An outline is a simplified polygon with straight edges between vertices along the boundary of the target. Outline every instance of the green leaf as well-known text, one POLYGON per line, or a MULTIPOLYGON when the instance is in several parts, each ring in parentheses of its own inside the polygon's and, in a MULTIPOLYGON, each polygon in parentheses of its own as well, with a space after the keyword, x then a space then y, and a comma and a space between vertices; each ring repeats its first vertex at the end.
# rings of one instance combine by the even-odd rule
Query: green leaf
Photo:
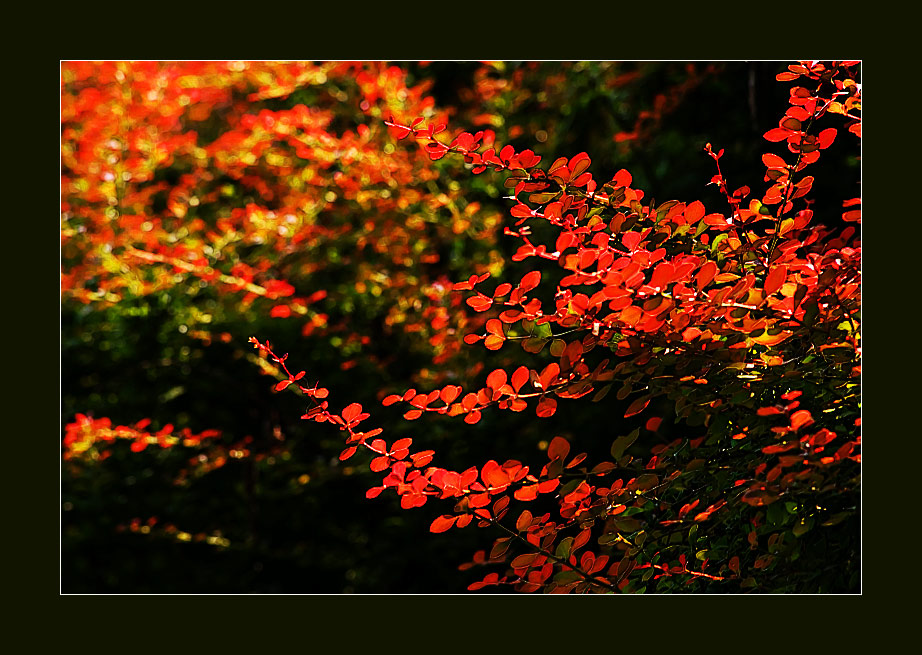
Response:
POLYGON ((803 319, 803 324, 807 327, 811 327, 817 318, 819 311, 818 303, 814 300, 812 300, 805 304, 805 311, 803 319))
POLYGON ((527 339, 523 340, 522 345, 524 351, 535 354, 540 352, 548 342, 547 339, 532 337, 527 339))
POLYGON ((555 552, 556 556, 563 559, 568 559, 572 545, 574 538, 572 537, 566 537, 559 543, 555 552))
POLYGON ((571 570, 566 571, 562 571, 556 574, 553 579, 556 582, 563 584, 579 580, 582 576, 578 572, 571 570))
POLYGON ((546 203, 550 201, 559 195, 560 191, 555 191, 553 192, 544 192, 534 193, 529 196, 529 201, 533 203, 540 204, 546 203))
POLYGON ((637 428, 627 435, 616 438, 611 447, 611 454, 615 460, 619 460, 623 455, 626 449, 632 445, 637 439, 640 433, 640 428, 637 428))
MULTIPOLYGON (((608 545, 617 541, 619 536, 618 532, 614 532, 610 533, 607 533, 600 536, 597 541, 598 544, 603 546, 608 545)), ((572 539, 571 537, 567 539, 572 539)))
POLYGON ((813 517, 806 517, 808 518, 803 518, 799 521, 796 522, 792 529, 793 534, 797 537, 801 536, 807 532, 813 527, 814 521, 813 517))
POLYGON ((835 525, 839 523, 852 514, 852 512, 848 511, 844 511, 836 514, 822 523, 821 525, 825 527, 830 527, 835 525))
POLYGON ((729 235, 727 232, 723 232, 715 236, 710 245, 710 249, 712 253, 717 252, 717 248, 718 244, 729 237, 729 235))
POLYGON ((615 518, 615 526, 621 531, 630 533, 638 531, 643 526, 642 522, 634 518, 621 518, 620 516, 615 518))

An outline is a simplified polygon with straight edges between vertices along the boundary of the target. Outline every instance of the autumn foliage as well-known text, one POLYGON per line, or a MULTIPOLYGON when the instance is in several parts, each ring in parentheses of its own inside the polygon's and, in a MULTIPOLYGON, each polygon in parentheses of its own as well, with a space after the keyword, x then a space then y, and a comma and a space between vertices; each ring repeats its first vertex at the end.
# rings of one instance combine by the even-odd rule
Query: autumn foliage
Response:
MULTIPOLYGON (((860 61, 781 65, 775 83, 787 87, 788 101, 761 142, 761 179, 733 180, 724 174, 729 156, 717 141, 704 145, 696 175, 720 196, 658 201, 624 167, 600 178, 594 153, 540 155, 545 137, 523 147, 502 141, 531 135, 502 128, 501 111, 534 95, 528 86, 542 78, 544 96, 562 98, 567 79, 530 77, 528 66, 505 78, 486 65, 453 111, 437 109, 425 83, 409 84, 404 70, 382 64, 332 63, 65 64, 62 73, 62 302, 101 311, 172 293, 188 300, 169 307, 186 340, 219 345, 248 331, 250 361, 274 378, 272 392, 299 397, 311 433, 341 436, 335 467, 360 466, 372 472, 365 503, 393 494, 402 510, 429 512, 431 537, 482 527, 482 545, 466 563, 442 562, 465 572, 467 589, 548 593, 853 592, 860 590, 860 374, 861 267, 859 179, 846 197, 813 196, 827 158, 860 152, 860 61), (504 425, 540 440, 540 459, 522 441, 520 453, 485 446, 487 460, 440 459, 439 424, 458 440, 504 425), (303 339, 333 359, 325 370, 379 381, 373 396, 353 396, 348 384, 328 384, 306 351, 288 356, 303 339), (409 360, 415 365, 403 380, 393 370, 409 360), (485 189, 503 188, 497 203, 485 189), (274 99, 300 100, 275 109, 274 99)), ((123 426, 79 413, 65 426, 64 457, 76 476, 90 476, 121 439, 131 450, 185 448, 192 454, 175 479, 182 485, 235 460, 280 458, 287 447, 283 437, 259 447, 251 436, 203 426, 148 430, 149 419, 123 426)), ((715 68, 692 69, 624 130, 607 136, 605 157, 644 140, 715 68)), ((141 516, 121 529, 158 531, 141 516)))

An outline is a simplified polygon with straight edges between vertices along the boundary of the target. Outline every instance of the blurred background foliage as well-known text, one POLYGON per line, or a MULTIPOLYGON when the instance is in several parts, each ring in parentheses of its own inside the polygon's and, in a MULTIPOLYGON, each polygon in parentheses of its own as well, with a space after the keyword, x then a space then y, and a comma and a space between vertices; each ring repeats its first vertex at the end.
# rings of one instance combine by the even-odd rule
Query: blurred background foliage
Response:
MULTIPOLYGON (((727 150, 721 164, 731 185, 761 187, 763 133, 774 126, 786 105, 786 88, 774 81, 784 62, 448 62, 407 63, 65 62, 62 66, 62 298, 61 310, 62 432, 62 588, 64 592, 365 593, 460 593, 475 577, 457 568, 490 539, 476 528, 434 535, 427 532, 438 503, 405 512, 389 493, 368 501, 364 491, 380 482, 363 453, 341 464, 341 432, 299 419, 307 404, 290 391, 275 393, 271 368, 246 341, 253 334, 290 354, 289 365, 330 389, 333 408, 360 401, 389 440, 411 435, 417 445, 436 450, 436 465, 463 469, 491 458, 541 462, 548 440, 560 434, 591 456, 606 454, 613 437, 633 428, 613 393, 599 404, 563 404, 552 419, 536 420, 532 413, 487 412, 477 426, 439 416, 404 422, 399 407, 380 407, 384 394, 480 381, 488 370, 525 362, 514 345, 493 353, 460 341, 483 323, 450 284, 490 271, 495 282, 517 281, 526 269, 511 260, 517 242, 501 235, 508 204, 500 176, 470 174, 455 156, 434 162, 412 144, 392 142, 381 122, 390 116, 448 122, 450 131, 494 130, 496 144, 533 149, 545 162, 587 151, 597 180, 627 168, 640 188, 660 201, 701 199, 711 212, 724 209, 703 144, 727 150), (132 448, 131 434, 177 436, 171 444, 132 448), (216 430, 200 440, 187 435, 216 430)), ((819 218, 841 214, 835 199, 855 196, 858 161, 829 156, 814 188, 819 218)), ((667 428, 654 438, 673 439, 667 428)))

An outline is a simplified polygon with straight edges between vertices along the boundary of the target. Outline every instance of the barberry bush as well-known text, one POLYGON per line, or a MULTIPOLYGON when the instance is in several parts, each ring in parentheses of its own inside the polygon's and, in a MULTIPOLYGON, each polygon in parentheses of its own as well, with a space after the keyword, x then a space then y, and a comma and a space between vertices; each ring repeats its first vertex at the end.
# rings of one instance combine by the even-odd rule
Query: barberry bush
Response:
MULTIPOLYGON (((723 65, 482 64, 437 107, 422 64, 404 68, 375 63, 73 63, 62 68, 62 292, 65 362, 94 364, 84 377, 65 381, 65 416, 65 545, 78 568, 93 560, 84 554, 108 534, 184 547, 231 567, 246 565, 248 582, 259 588, 266 561, 284 562, 305 575, 303 592, 331 585, 316 572, 350 563, 346 579, 361 577, 357 556, 311 538, 310 506, 329 502, 332 520, 354 525, 370 514, 393 516, 400 535, 373 549, 407 561, 401 576, 418 575, 424 559, 467 576, 453 591, 636 593, 853 592, 860 590, 860 61, 779 64, 772 77, 788 91, 773 123, 733 154, 757 153, 759 179, 737 180, 720 132, 694 149, 699 163, 681 176, 700 178, 697 197, 657 202, 630 172, 636 162, 646 183, 665 183, 651 159, 687 96, 728 76, 723 65), (176 419, 151 432, 151 392, 161 407, 182 399, 176 419), (265 505, 274 503, 294 527, 280 540, 265 505), (357 503, 335 487, 342 478, 357 478, 366 489, 357 503), (661 91, 643 109, 628 109, 652 79, 661 91), (470 548, 469 561, 445 561, 446 543, 470 548), (406 558, 425 530, 429 556, 406 558), (247 364, 277 380, 259 391, 253 371, 247 364), (115 487, 123 489, 114 509, 99 499, 115 487), (125 394, 123 388, 147 379, 149 393, 125 394), (111 365, 96 367, 95 348, 111 354, 111 365), (598 119, 581 133, 572 114, 598 119), (112 409, 127 417, 113 428, 112 409)), ((72 572, 85 585, 124 586, 117 574, 72 572)), ((370 540, 354 529, 343 541, 364 549, 370 540)), ((197 588, 225 589, 203 578, 197 588)))

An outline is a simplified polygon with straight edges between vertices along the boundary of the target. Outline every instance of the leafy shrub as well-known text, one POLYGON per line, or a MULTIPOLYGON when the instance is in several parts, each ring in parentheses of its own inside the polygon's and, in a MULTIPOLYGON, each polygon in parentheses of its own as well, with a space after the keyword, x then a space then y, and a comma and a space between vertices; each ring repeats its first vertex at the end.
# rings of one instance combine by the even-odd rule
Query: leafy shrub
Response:
MULTIPOLYGON (((776 76, 791 83, 788 110, 764 137, 776 147, 761 156, 766 191, 754 197, 750 186, 733 187, 720 168, 725 151, 705 146, 717 170, 708 178, 724 198, 726 209, 708 211, 703 200, 655 202, 625 168, 599 179, 587 153, 547 161, 530 149, 501 143, 535 129, 508 130, 502 112, 541 95, 566 105, 587 94, 526 64, 500 85, 496 65, 479 67, 467 98, 491 99, 477 116, 460 104, 455 114, 491 128, 444 138, 448 118, 400 69, 379 64, 150 64, 64 67, 64 301, 94 307, 75 319, 126 329, 127 317, 166 307, 165 326, 205 345, 231 342, 242 329, 263 335, 249 359, 278 380, 273 391, 296 390, 311 403, 300 418, 335 425, 348 436, 338 461, 365 456, 378 481, 366 493, 371 500, 393 490, 404 510, 441 503, 429 529, 437 534, 475 524, 500 534, 461 569, 484 565, 490 571, 467 588, 554 592, 769 592, 854 591, 858 589, 860 469, 860 199, 811 197, 815 176, 846 139, 860 138, 859 62, 800 62, 776 76), (425 429, 389 438, 357 399, 372 396, 425 429), (293 372, 264 336, 293 343, 299 332, 310 348, 310 370, 293 372), (546 451, 541 462, 503 459, 530 439, 546 451), (495 201, 498 174, 503 174, 510 219, 501 219, 495 201), (480 428, 501 434, 491 442, 456 443, 480 428), (498 227, 505 221, 503 235, 519 244, 506 263, 498 227), (420 149, 395 148, 390 138, 417 140, 420 149)), ((129 427, 79 414, 64 438, 69 474, 85 481, 121 438, 134 454, 150 446, 192 448, 198 453, 173 481, 184 488, 230 462, 289 462, 277 476, 292 476, 299 452, 278 428, 241 436, 230 412, 219 429, 146 432, 146 420, 129 427)), ((607 148, 627 147, 716 68, 691 69, 630 131, 613 135, 607 148)), ((214 531, 193 533, 135 518, 121 528, 226 547, 231 541, 214 531)), ((199 367, 188 344, 178 347, 192 378, 199 367)), ((568 131, 547 129, 544 139, 556 144, 568 131)), ((605 64, 588 64, 591 74, 605 80, 605 64)))

